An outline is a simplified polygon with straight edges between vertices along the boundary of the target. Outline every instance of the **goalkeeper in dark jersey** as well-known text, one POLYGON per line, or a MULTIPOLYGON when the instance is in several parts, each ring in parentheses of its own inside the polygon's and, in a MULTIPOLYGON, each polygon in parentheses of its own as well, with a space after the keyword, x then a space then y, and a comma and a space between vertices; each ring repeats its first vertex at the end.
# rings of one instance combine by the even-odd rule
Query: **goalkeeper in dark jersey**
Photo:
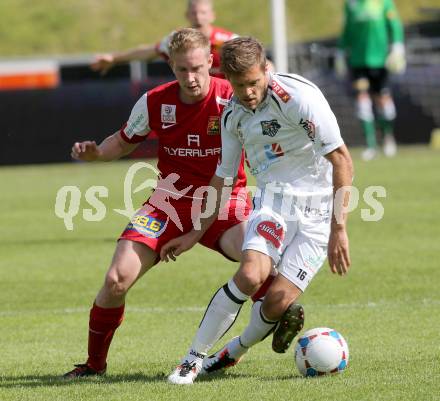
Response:
POLYGON ((371 160, 377 155, 376 126, 374 111, 376 110, 378 126, 383 135, 383 151, 386 156, 391 157, 395 155, 397 150, 393 132, 393 123, 396 116, 395 106, 387 83, 388 73, 403 73, 406 66, 402 26, 393 0, 345 0, 345 19, 344 27, 338 45, 338 49, 335 60, 335 71, 340 77, 345 76, 347 71, 347 63, 350 70, 353 85, 356 95, 356 105, 357 115, 361 122, 366 140, 367 148, 362 154, 363 160, 371 160), (375 106, 373 110, 373 100, 375 106))

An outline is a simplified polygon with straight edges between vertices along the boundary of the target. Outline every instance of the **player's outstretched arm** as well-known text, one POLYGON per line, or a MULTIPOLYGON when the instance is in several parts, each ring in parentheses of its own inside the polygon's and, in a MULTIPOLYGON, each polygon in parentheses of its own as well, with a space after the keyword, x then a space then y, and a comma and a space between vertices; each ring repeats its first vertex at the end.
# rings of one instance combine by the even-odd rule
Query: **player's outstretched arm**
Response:
POLYGON ((155 45, 141 45, 137 47, 130 49, 126 51, 102 54, 96 55, 93 61, 90 66, 91 69, 95 71, 101 72, 102 75, 106 74, 114 65, 135 60, 149 60, 158 56, 155 45))
POLYGON ((100 145, 97 145, 95 141, 89 141, 77 142, 72 146, 71 157, 76 160, 87 161, 108 161, 117 159, 132 152, 139 144, 131 144, 124 141, 121 137, 119 131, 106 138, 100 145))
POLYGON ((349 190, 352 184, 353 174, 353 167, 351 157, 345 145, 341 146, 325 156, 333 164, 333 175, 334 197, 333 211, 331 225, 331 231, 328 246, 328 260, 332 272, 341 275, 346 274, 351 264, 349 249, 349 242, 346 228, 347 218, 347 212, 350 194, 349 190))

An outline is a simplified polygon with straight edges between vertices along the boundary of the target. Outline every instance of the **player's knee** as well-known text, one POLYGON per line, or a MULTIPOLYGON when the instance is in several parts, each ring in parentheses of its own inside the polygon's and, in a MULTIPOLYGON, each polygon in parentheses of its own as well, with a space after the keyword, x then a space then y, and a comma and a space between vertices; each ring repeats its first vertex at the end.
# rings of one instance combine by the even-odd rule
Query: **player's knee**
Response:
POLYGON ((267 278, 262 270, 255 265, 244 263, 241 267, 236 274, 234 278, 240 290, 248 294, 254 294, 261 286, 267 278))
POLYGON ((389 96, 387 96, 379 102, 377 109, 379 115, 384 119, 388 121, 393 121, 396 117, 396 110, 395 105, 393 99, 389 96))
POLYGON ((107 294, 115 298, 123 296, 127 293, 129 288, 131 284, 127 278, 120 274, 114 271, 110 271, 112 272, 107 273, 105 280, 105 287, 107 291, 107 294))
POLYGON ((371 99, 369 96, 360 96, 356 101, 356 114, 359 119, 365 121, 373 121, 374 117, 373 106, 371 99))
POLYGON ((367 94, 370 88, 370 81, 366 78, 359 78, 355 80, 354 80, 352 84, 353 88, 356 93, 361 93, 363 92, 367 94))

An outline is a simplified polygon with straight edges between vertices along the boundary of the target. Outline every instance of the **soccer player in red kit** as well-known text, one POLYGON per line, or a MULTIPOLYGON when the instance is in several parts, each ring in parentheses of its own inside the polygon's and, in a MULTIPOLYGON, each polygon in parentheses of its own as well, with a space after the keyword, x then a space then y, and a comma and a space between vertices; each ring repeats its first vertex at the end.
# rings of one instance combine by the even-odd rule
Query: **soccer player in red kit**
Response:
MULTIPOLYGON (((212 25, 215 19, 215 14, 213 7, 212 0, 188 0, 186 16, 192 28, 197 29, 209 39, 211 46, 211 53, 213 56, 212 66, 210 72, 212 76, 225 77, 220 71, 220 49, 225 42, 237 36, 237 35, 225 29, 212 25)), ((90 67, 94 70, 105 73, 116 64, 136 60, 149 60, 157 57, 161 57, 168 61, 169 55, 169 42, 174 31, 155 44, 142 44, 135 48, 124 51, 98 55, 90 67)))
MULTIPOLYGON (((106 358, 114 332, 123 320, 125 297, 130 287, 147 271, 158 262, 161 246, 173 238, 193 229, 194 205, 200 205, 203 195, 199 188, 207 185, 216 168, 221 148, 220 115, 232 92, 229 83, 223 79, 210 77, 209 72, 213 60, 208 39, 198 30, 187 28, 174 33, 170 41, 170 63, 177 80, 151 90, 141 97, 134 107, 127 123, 118 131, 106 138, 99 146, 91 141, 75 143, 72 149, 72 158, 85 161, 108 161, 116 159, 131 152, 154 130, 158 135, 159 141, 158 168, 161 175, 157 187, 143 206, 133 217, 120 237, 103 286, 98 293, 90 313, 88 351, 88 360, 64 375, 65 379, 104 374, 106 370, 106 358)), ((249 204, 246 192, 246 179, 242 161, 238 178, 231 190, 231 196, 223 214, 224 218, 217 220, 201 240, 201 244, 219 252, 233 260, 240 260, 246 217, 249 212, 249 204)))

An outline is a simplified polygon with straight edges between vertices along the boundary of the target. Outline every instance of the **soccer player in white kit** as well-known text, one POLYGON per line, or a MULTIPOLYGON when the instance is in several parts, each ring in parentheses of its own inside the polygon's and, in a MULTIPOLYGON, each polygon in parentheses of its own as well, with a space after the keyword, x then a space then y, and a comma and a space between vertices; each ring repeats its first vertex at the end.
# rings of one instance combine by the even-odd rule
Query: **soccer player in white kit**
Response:
MULTIPOLYGON (((254 210, 250 217, 242 249, 243 255, 240 267, 231 280, 216 292, 207 309, 188 353, 168 378, 173 384, 192 384, 199 373, 209 373, 235 365, 251 346, 261 341, 274 331, 272 347, 277 352, 285 352, 294 337, 302 327, 302 308, 295 303, 327 258, 332 272, 343 276, 350 267, 349 245, 346 227, 346 210, 353 173, 351 157, 341 137, 336 119, 321 91, 311 82, 297 75, 268 73, 265 54, 260 42, 252 38, 237 38, 226 43, 222 50, 222 69, 234 90, 234 97, 222 113, 222 147, 221 162, 209 184, 217 190, 216 211, 221 207, 221 191, 236 175, 243 147, 251 173, 256 177, 258 189, 254 199, 254 210), (241 335, 233 339, 212 356, 207 357, 208 350, 221 338, 234 322, 242 305, 268 276, 274 264, 279 272, 264 298, 254 303, 249 324, 241 335)), ((167 262, 193 246, 217 217, 215 213, 202 221, 200 230, 194 230, 165 244, 161 251, 161 258, 167 262)))

